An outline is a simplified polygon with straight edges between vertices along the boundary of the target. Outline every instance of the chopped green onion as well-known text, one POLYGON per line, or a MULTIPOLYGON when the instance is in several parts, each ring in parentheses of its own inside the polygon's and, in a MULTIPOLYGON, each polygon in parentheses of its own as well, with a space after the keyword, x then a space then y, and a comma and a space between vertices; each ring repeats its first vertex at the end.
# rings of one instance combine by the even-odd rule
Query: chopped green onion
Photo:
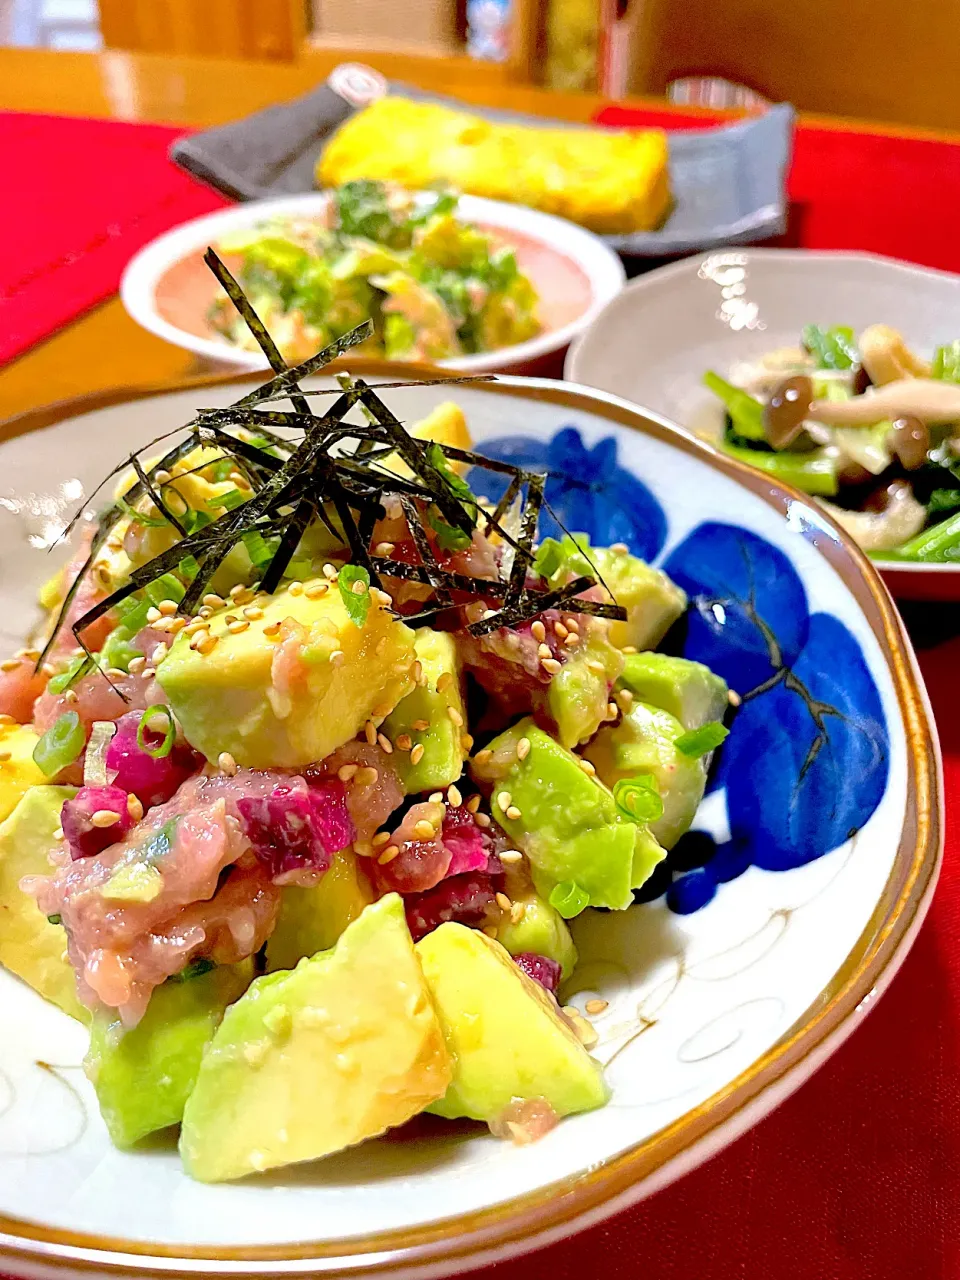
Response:
POLYGON ((613 789, 613 795, 618 809, 624 817, 634 822, 647 823, 658 820, 663 815, 664 807, 656 779, 651 773, 617 781, 613 789))
POLYGON ((836 326, 825 328, 811 324, 804 327, 802 334, 802 344, 815 360, 818 368, 841 370, 848 369, 859 362, 859 353, 856 346, 853 329, 846 326, 836 326))
POLYGON ((165 704, 153 704, 143 713, 137 731, 137 746, 154 759, 166 758, 172 750, 176 735, 176 724, 171 709, 165 704), (151 747, 146 740, 146 733, 150 731, 148 723, 153 716, 161 713, 165 714, 167 719, 167 725, 162 742, 157 747, 151 747))
POLYGON ((129 504, 122 497, 117 500, 118 507, 135 523, 146 528, 157 528, 167 526, 169 522, 164 516, 151 516, 139 511, 129 504))
POLYGON ((200 569, 199 563, 193 555, 186 555, 180 562, 178 566, 178 570, 185 579, 191 582, 193 581, 200 569))
POLYGON ((369 585, 371 580, 368 571, 361 566, 346 564, 340 570, 338 576, 339 591, 346 610, 352 622, 358 627, 362 627, 366 620, 370 605, 369 585), (360 592, 354 589, 354 583, 363 583, 363 588, 360 592))
POLYGON ((154 605, 158 605, 165 600, 170 599, 179 602, 185 593, 184 588, 176 576, 171 573, 165 573, 155 580, 147 584, 144 589, 146 595, 154 605))
POLYGON ((211 971, 216 967, 214 962, 207 957, 200 957, 189 964, 177 974, 172 975, 168 980, 175 983, 185 982, 211 971))
POLYGON ((265 568, 272 559, 276 546, 277 539, 272 539, 268 542, 255 528, 242 533, 241 537, 251 562, 255 568, 265 568))
POLYGON ((33 750, 33 760, 47 777, 54 777, 78 758, 84 749, 87 735, 76 711, 68 711, 59 716, 53 725, 40 737, 33 750))
POLYGON ((712 722, 679 736, 674 741, 674 745, 678 751, 691 758, 699 758, 720 746, 728 735, 729 731, 721 722, 712 722))
POLYGON ((566 881, 557 884, 551 891, 549 897, 549 902, 564 919, 570 919, 580 914, 589 904, 589 894, 574 881, 566 881))
POLYGON ((116 723, 111 721, 97 721, 93 723, 84 759, 83 784, 88 787, 103 787, 108 785, 106 758, 110 743, 116 732, 116 723))
POLYGON ((52 693, 59 694, 65 691, 82 674, 92 666, 92 662, 84 656, 73 659, 64 670, 51 678, 47 685, 47 690, 52 693))
POLYGON ((546 538, 540 545, 534 561, 534 571, 544 578, 551 579, 565 567, 567 558, 563 544, 552 538, 546 538))
POLYGON ((222 508, 229 511, 234 509, 248 500, 247 496, 236 487, 223 493, 207 499, 205 505, 212 508, 222 508))
POLYGON ((62 924, 62 917, 59 913, 47 915, 48 922, 54 925, 58 925, 62 924))
POLYGON ((704 385, 722 401, 738 434, 748 439, 762 441, 766 441, 766 432, 764 420, 764 405, 745 391, 735 386, 712 371, 708 371, 703 378, 704 385))
POLYGON ((723 442, 719 447, 724 454, 764 472, 775 480, 790 484, 808 494, 819 496, 834 496, 838 492, 837 459, 821 451, 811 453, 769 452, 737 447, 723 442))
POLYGON ((926 505, 929 513, 935 514, 945 512, 953 511, 960 507, 960 488, 939 488, 932 491, 926 505))
POLYGON ((236 469, 236 464, 232 458, 223 457, 208 465, 212 481, 215 483, 221 483, 229 479, 231 475, 236 469))

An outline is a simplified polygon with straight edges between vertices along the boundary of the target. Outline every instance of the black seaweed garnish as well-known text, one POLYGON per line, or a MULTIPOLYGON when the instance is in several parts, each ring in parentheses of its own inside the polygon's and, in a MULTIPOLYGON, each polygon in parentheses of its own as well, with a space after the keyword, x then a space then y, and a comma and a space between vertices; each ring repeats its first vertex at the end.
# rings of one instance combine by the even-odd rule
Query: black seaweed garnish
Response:
MULTIPOLYGON (((410 434, 378 393, 420 383, 415 379, 372 386, 344 375, 339 389, 302 390, 299 383, 369 337, 368 321, 297 366, 289 369, 242 289, 213 251, 209 249, 204 257, 265 354, 275 376, 225 409, 201 409, 183 429, 189 434, 148 469, 135 454, 115 467, 96 492, 131 464, 137 478, 124 495, 101 514, 87 560, 71 584, 40 662, 51 650, 85 576, 91 572, 110 533, 137 502, 147 497, 180 537, 175 545, 132 572, 127 582, 84 614, 72 627, 78 646, 89 654, 82 632, 115 606, 170 572, 190 579, 178 611, 189 616, 197 608, 220 564, 236 545, 252 538, 274 548, 259 566, 259 589, 270 593, 279 587, 309 522, 319 518, 352 561, 366 568, 374 588, 386 577, 419 582, 432 589, 420 612, 406 620, 423 620, 479 600, 487 605, 484 616, 467 627, 475 637, 531 621, 549 607, 618 620, 626 617, 623 607, 581 598, 598 580, 586 575, 552 591, 534 569, 536 526, 544 501, 544 476, 467 450, 418 439, 410 434), (198 527, 187 527, 165 499, 163 490, 181 477, 160 475, 201 445, 214 446, 249 484, 251 494, 198 527), (510 550, 503 575, 492 580, 451 569, 437 549, 439 533, 470 539, 480 527, 485 538, 498 537, 510 550), (401 504, 419 562, 396 558, 371 545, 375 524, 385 516, 387 501, 401 504), (455 461, 510 476, 506 492, 492 512, 473 498, 447 467, 455 461), (504 516, 520 501, 519 530, 512 532, 503 527, 504 516), (392 455, 403 459, 411 475, 397 476, 385 464, 392 455), (320 395, 334 398, 324 412, 314 412, 310 400, 320 395), (265 407, 276 400, 289 400, 293 411, 265 407), (363 421, 346 421, 354 408, 361 410, 363 421)), ((453 377, 428 380, 428 384, 479 380, 453 377)), ((83 514, 81 510, 67 528, 71 531, 83 514)), ((177 432, 153 440, 147 449, 177 432)))

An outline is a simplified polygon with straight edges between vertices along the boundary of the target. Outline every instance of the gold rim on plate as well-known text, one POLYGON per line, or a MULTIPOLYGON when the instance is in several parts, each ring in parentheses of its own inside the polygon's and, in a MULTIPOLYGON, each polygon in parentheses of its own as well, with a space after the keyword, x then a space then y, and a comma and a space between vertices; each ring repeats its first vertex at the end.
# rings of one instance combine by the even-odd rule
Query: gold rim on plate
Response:
MULTIPOLYGON (((155 1280, 217 1273, 272 1278, 313 1272, 336 1277, 379 1277, 463 1270, 534 1248, 591 1223, 645 1196, 643 1184, 655 1176, 658 1187, 672 1180, 669 1166, 703 1146, 712 1154, 781 1101, 850 1033, 863 1006, 893 975, 922 918, 939 868, 942 840, 940 759, 925 695, 903 625, 874 566, 825 513, 817 513, 822 530, 810 539, 855 597, 878 642, 894 682, 906 737, 908 759, 907 800, 901 839, 890 875, 872 916, 841 967, 800 1018, 760 1058, 710 1098, 648 1138, 596 1167, 500 1204, 436 1222, 347 1239, 254 1246, 184 1246, 126 1240, 57 1229, 0 1215, 0 1262, 23 1273, 135 1274, 155 1280)), ((808 506, 808 497, 700 444, 679 430, 618 399, 571 384, 541 381, 519 382, 508 379, 472 384, 477 391, 542 401, 604 416, 613 422, 665 442, 735 480, 785 516, 796 501, 808 506)), ((29 411, 0 424, 0 442, 111 405, 200 388, 264 378, 256 372, 190 379, 170 385, 99 392, 29 411)), ((433 378, 458 377, 449 370, 369 360, 348 361, 351 373, 396 379, 415 373, 433 378)))

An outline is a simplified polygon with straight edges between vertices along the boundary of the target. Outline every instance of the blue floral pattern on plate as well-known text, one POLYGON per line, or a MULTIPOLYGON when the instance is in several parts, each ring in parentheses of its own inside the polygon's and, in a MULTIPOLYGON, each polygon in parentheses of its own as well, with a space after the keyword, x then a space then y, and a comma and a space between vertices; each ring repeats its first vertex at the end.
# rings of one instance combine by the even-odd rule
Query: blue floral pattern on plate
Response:
MULTIPOLYGON (((718 845, 696 833, 681 840, 638 896, 648 900, 666 893, 668 905, 680 914, 697 910, 712 899, 719 883, 732 880, 752 865, 772 871, 800 866, 842 845, 866 823, 885 793, 889 766, 889 740, 879 692, 855 637, 835 616, 810 611, 804 586, 786 553, 758 535, 728 523, 704 522, 671 551, 661 567, 689 594, 690 606, 680 652, 721 674, 742 699, 731 733, 714 762, 709 790, 725 790, 730 839, 718 845)), ((667 538, 667 517, 651 491, 618 463, 616 438, 607 437, 588 449, 572 425, 545 443, 518 435, 483 441, 484 454, 547 474, 546 494, 551 510, 541 517, 539 537, 560 535, 560 526, 587 534, 596 546, 622 542, 641 558, 655 561, 667 538)), ((476 468, 467 479, 495 501, 506 487, 501 478, 476 468)))

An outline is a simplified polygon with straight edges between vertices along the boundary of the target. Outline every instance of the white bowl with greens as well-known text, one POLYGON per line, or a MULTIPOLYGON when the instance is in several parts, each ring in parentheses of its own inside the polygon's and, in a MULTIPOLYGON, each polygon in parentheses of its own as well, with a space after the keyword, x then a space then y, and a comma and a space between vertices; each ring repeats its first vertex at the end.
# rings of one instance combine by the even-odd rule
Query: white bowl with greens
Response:
POLYGON ((371 182, 356 182, 332 191, 249 203, 187 222, 153 241, 130 261, 121 284, 121 298, 129 314, 150 332, 225 367, 265 368, 267 363, 204 266, 202 253, 212 245, 234 271, 285 356, 295 363, 371 316, 377 331, 363 354, 435 363, 471 372, 494 370, 531 371, 561 354, 622 287, 626 276, 619 258, 599 237, 564 220, 517 205, 439 192, 410 193, 371 182))

